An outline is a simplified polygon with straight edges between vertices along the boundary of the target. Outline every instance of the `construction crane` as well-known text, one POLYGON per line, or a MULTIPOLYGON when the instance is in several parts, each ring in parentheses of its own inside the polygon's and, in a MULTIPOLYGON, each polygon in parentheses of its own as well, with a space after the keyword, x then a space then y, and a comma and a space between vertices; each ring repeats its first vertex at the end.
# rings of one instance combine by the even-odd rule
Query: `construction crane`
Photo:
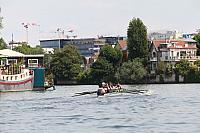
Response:
POLYGON ((3 17, 1 15, 1 6, 0 9, 0 28, 2 28, 2 21, 3 17))
POLYGON ((29 37, 29 33, 28 35, 29 27, 32 26, 39 26, 37 27, 41 26, 35 23, 23 23, 25 22, 21 23, 22 25, 26 30, 26 41, 28 45, 29 37))

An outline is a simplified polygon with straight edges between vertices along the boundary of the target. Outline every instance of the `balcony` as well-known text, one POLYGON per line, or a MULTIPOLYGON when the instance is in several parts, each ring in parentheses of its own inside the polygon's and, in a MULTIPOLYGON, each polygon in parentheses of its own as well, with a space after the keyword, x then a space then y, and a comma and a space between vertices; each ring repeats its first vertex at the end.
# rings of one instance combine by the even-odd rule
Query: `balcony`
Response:
POLYGON ((179 61, 183 59, 187 60, 192 61, 200 60, 200 56, 181 56, 177 57, 170 57, 170 60, 173 61, 179 61))
MULTIPOLYGON (((169 59, 167 55, 165 58, 161 57, 163 58, 159 58, 160 61, 175 61, 175 62, 179 61, 183 59, 190 61, 193 61, 200 60, 200 56, 181 56, 177 57, 179 56, 173 57, 169 57, 169 59)), ((150 62, 157 62, 158 60, 157 58, 153 57, 155 58, 151 57, 150 60, 150 62)))
POLYGON ((151 57, 150 60, 152 62, 157 62, 157 58, 155 57, 151 57))

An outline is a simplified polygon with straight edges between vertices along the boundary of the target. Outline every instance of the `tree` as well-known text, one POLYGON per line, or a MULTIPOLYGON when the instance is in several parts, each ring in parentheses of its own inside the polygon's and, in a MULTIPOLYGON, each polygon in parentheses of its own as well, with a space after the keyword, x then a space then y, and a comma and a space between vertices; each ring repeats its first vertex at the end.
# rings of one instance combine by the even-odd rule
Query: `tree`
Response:
POLYGON ((121 63, 122 57, 122 53, 119 49, 115 48, 111 47, 113 46, 108 45, 104 45, 100 51, 99 58, 103 58, 109 62, 109 63, 113 64, 114 67, 116 67, 121 63))
POLYGON ((43 54, 44 53, 42 48, 41 47, 37 45, 36 47, 31 47, 31 46, 24 43, 25 44, 21 44, 23 45, 17 47, 12 50, 14 50, 21 53, 25 54, 29 54, 33 55, 38 54, 43 54))
POLYGON ((142 63, 143 62, 139 60, 141 59, 134 59, 133 61, 129 60, 128 62, 123 63, 123 64, 120 70, 120 78, 123 83, 141 83, 145 76, 146 76, 147 72, 142 63))
POLYGON ((199 59, 195 61, 194 64, 195 65, 198 67, 200 67, 200 60, 199 59))
POLYGON ((157 74, 164 74, 166 69, 165 67, 166 65, 164 61, 159 61, 157 70, 157 74))
POLYGON ((190 62, 187 60, 180 60, 179 62, 175 64, 175 70, 177 73, 185 78, 190 70, 190 62))
POLYGON ((1 39, 0 37, 0 50, 3 49, 4 49, 8 46, 7 45, 2 37, 1 39))
POLYGON ((197 49, 198 47, 197 51, 197 54, 199 57, 200 53, 200 33, 196 34, 198 35, 195 35, 193 39, 197 41, 197 49))
POLYGON ((79 74, 77 78, 78 82, 82 84, 92 84, 94 81, 93 77, 92 79, 91 70, 89 69, 86 70, 80 73, 79 74))
POLYGON ((145 58, 143 59, 147 60, 148 54, 148 50, 147 33, 147 29, 145 25, 143 23, 139 18, 133 18, 129 23, 128 32, 127 30, 128 43, 127 45, 129 54, 128 55, 129 59, 141 58, 145 58))
POLYGON ((82 70, 81 65, 81 57, 76 47, 72 45, 68 45, 63 48, 64 49, 59 50, 55 50, 55 52, 52 56, 52 58, 50 64, 50 69, 51 69, 53 74, 56 78, 57 79, 62 79, 72 80, 76 80, 76 79, 78 75, 82 70))
POLYGON ((115 74, 113 66, 110 62, 103 58, 99 57, 97 61, 92 64, 91 69, 91 75, 94 81, 94 83, 98 83, 104 81, 108 82, 110 81, 114 81, 113 76, 114 78, 114 72, 115 74))
POLYGON ((115 47, 114 49, 112 46, 108 45, 105 45, 101 48, 99 56, 96 62, 93 63, 91 67, 91 71, 90 73, 92 78, 94 82, 94 83, 98 83, 103 81, 110 82, 115 82, 117 79, 117 77, 115 76, 117 72, 119 67, 122 60, 122 53, 119 48, 115 47))

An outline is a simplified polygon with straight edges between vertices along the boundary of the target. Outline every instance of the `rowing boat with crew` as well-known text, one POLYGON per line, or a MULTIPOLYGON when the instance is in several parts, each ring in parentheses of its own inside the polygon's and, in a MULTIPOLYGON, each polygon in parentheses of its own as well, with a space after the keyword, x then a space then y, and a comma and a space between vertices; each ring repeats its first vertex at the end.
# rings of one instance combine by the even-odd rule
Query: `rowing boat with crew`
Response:
POLYGON ((75 95, 71 97, 73 97, 80 96, 90 94, 95 94, 96 92, 97 96, 97 97, 102 96, 109 93, 123 93, 136 94, 140 94, 145 93, 149 90, 143 90, 139 89, 138 91, 138 89, 130 90, 123 88, 119 83, 115 85, 109 84, 102 82, 103 83, 99 84, 99 89, 96 91, 90 91, 75 93, 75 95))

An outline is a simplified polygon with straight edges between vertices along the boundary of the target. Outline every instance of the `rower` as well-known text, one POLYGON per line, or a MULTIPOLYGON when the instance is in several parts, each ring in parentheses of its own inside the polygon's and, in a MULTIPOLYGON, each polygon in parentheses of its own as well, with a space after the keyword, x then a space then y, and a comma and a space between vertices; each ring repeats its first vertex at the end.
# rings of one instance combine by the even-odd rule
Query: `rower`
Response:
POLYGON ((104 81, 103 83, 99 83, 99 89, 97 91, 97 96, 100 96, 105 94, 106 92, 104 88, 105 84, 104 81))
POLYGON ((117 86, 118 89, 122 89, 121 85, 118 83, 117 86))

